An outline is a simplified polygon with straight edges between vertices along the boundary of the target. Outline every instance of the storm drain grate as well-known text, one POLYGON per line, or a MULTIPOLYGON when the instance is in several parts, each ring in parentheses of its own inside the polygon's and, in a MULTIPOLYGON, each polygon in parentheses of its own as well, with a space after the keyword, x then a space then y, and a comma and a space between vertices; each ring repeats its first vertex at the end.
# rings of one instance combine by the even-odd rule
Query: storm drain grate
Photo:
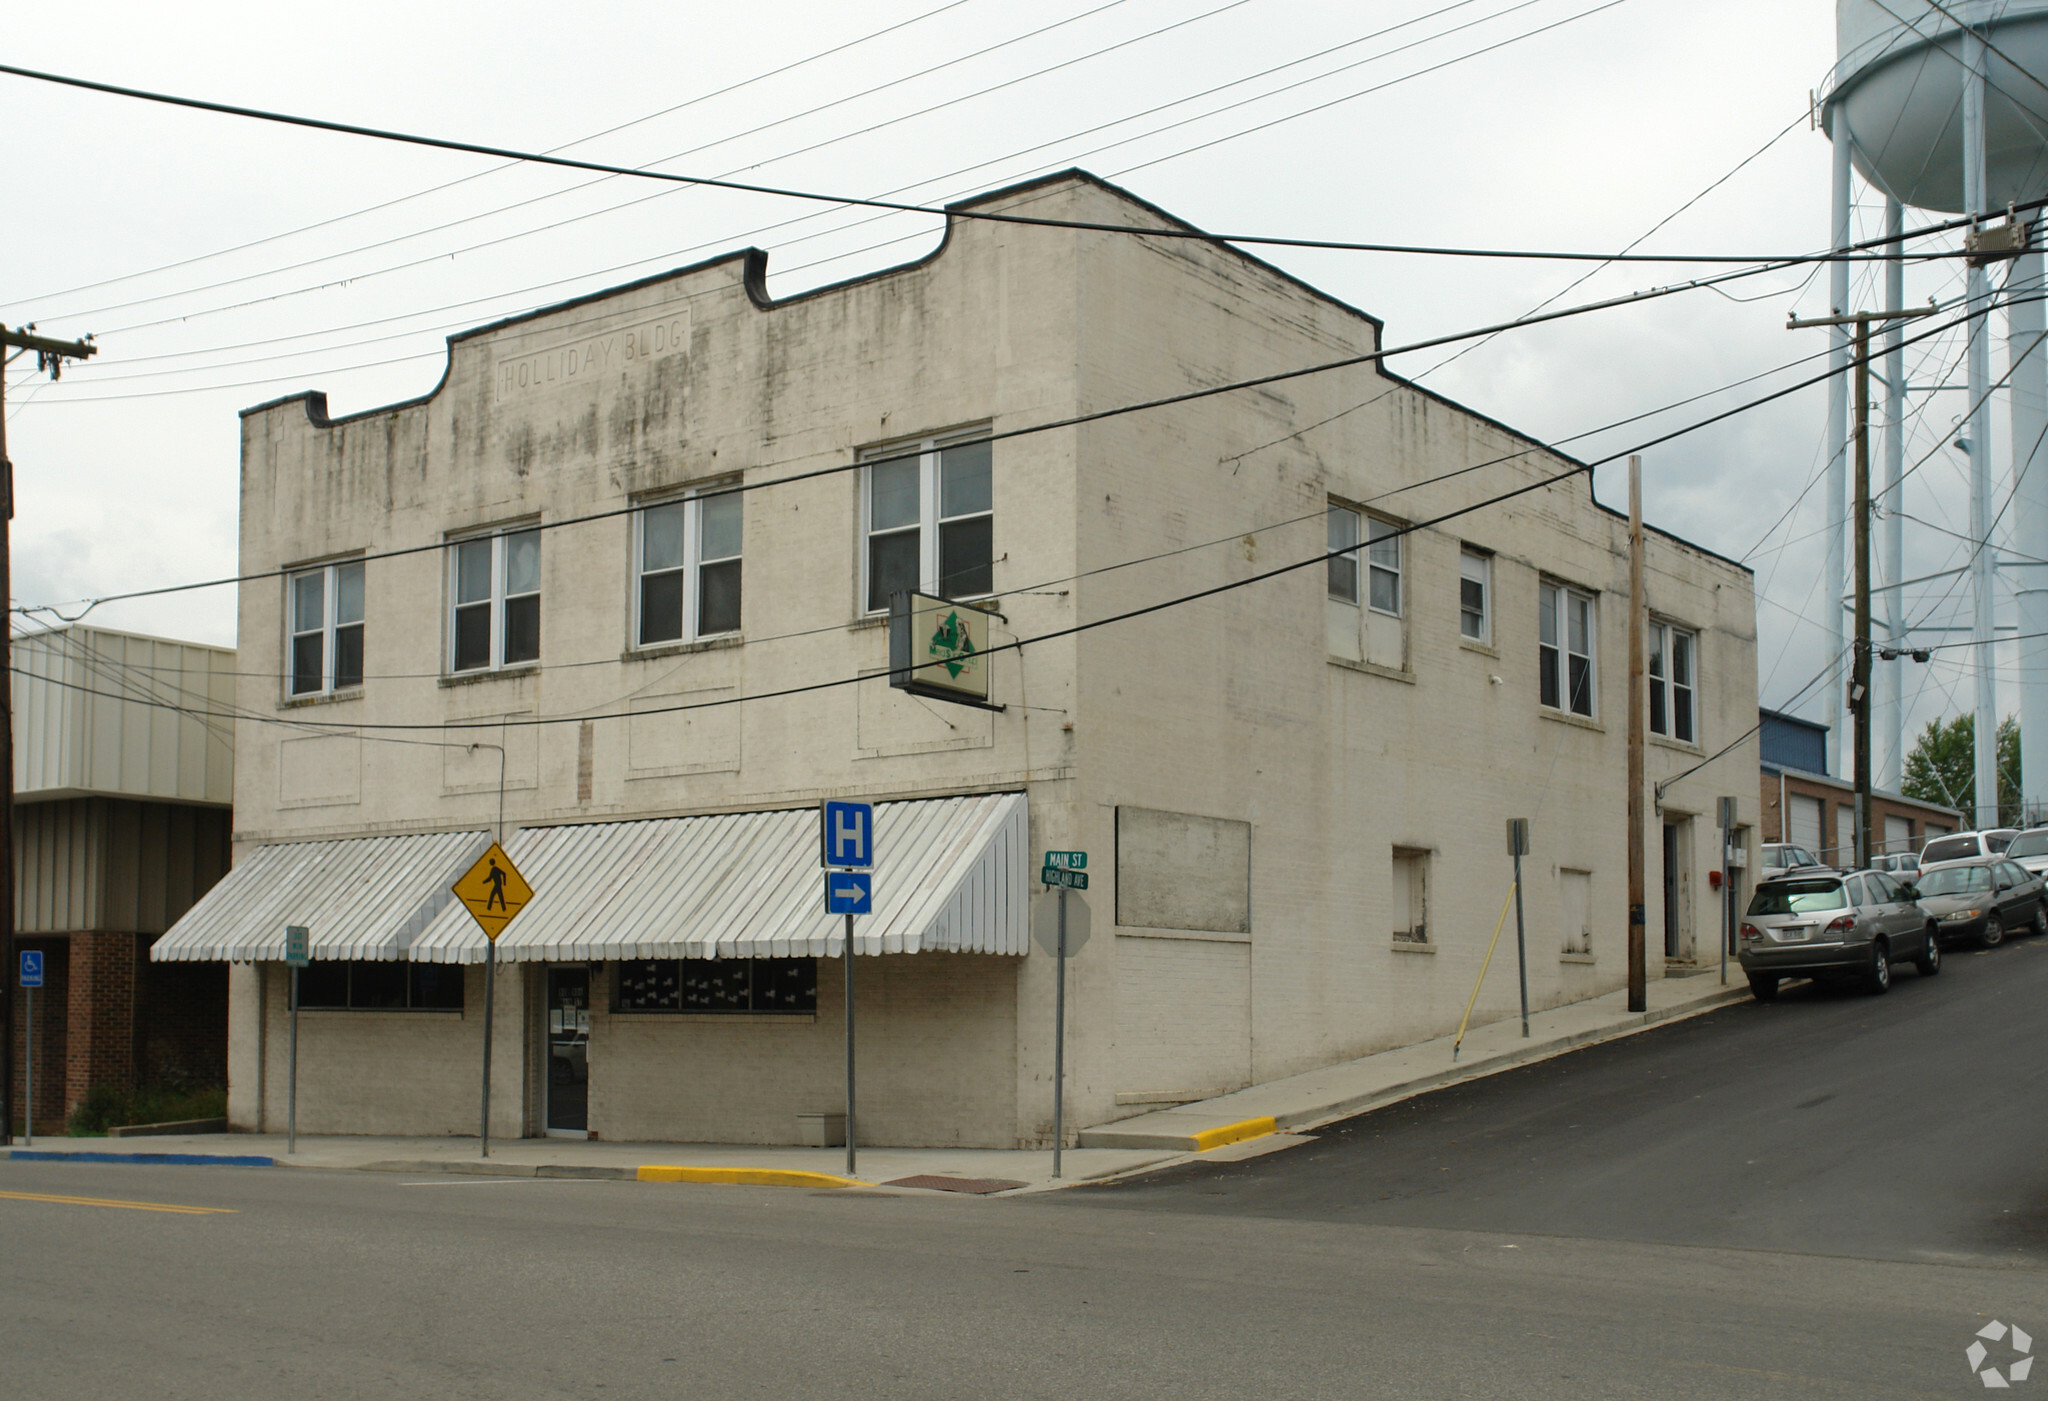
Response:
POLYGON ((1023 1181, 987 1178, 970 1178, 922 1174, 889 1181, 883 1184, 887 1186, 924 1189, 976 1194, 991 1194, 1019 1188, 1028 1185, 1023 1181))

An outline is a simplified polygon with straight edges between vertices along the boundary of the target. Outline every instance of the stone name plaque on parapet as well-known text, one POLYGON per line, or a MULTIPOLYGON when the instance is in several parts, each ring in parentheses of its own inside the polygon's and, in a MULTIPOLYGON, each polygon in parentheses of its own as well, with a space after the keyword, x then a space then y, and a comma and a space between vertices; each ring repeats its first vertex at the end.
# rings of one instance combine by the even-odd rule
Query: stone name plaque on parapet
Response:
POLYGON ((632 325, 563 340, 544 348, 501 356, 492 372, 497 395, 501 399, 560 388, 579 382, 592 382, 637 363, 665 358, 688 350, 691 321, 687 308, 632 325))

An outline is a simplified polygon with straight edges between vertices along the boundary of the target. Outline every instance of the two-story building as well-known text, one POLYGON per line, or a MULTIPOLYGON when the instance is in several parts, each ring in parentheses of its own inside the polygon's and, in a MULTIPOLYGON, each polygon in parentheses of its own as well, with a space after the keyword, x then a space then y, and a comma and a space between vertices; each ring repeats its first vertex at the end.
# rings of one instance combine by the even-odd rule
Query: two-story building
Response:
MULTIPOLYGON (((474 1132, 485 943, 446 888, 497 832, 536 893, 500 939, 492 1132, 657 1140, 793 1141, 797 1116, 839 1107, 844 1004, 841 923, 822 912, 816 806, 830 796, 878 801, 876 906, 854 935, 864 1140, 1015 1147, 1050 1141, 1054 962, 1028 936, 1039 852, 1088 851, 1093 937, 1069 966, 1066 1067, 1069 1131, 1442 1033, 1456 1026, 1510 886, 1505 819, 1532 820, 1526 887, 1532 1003, 1550 1007, 1615 989, 1625 980, 1627 528, 1570 458, 1368 362, 1141 409, 1148 402, 1371 354, 1381 323, 1248 255, 1095 178, 1072 171, 966 201, 927 258, 779 300, 752 249, 453 336, 443 381, 418 400, 336 419, 306 393, 244 415, 240 611, 244 672, 236 771, 236 871, 155 949, 157 959, 233 959, 230 1115, 244 1128, 283 1122, 287 923, 310 928, 315 962, 302 976, 298 1126, 312 1132, 474 1132), (952 706, 889 687, 886 613, 893 593, 920 589, 989 608, 991 707, 952 706), (967 215, 1001 211, 1145 232, 991 223, 967 215)), ((1756 767, 1753 578, 1737 564, 1654 529, 1648 543, 1650 784, 1666 784, 1650 842, 1652 970, 1713 959, 1716 796, 1751 791, 1756 767)), ((1496 958, 1477 1017, 1514 1007, 1513 960, 1496 958)))

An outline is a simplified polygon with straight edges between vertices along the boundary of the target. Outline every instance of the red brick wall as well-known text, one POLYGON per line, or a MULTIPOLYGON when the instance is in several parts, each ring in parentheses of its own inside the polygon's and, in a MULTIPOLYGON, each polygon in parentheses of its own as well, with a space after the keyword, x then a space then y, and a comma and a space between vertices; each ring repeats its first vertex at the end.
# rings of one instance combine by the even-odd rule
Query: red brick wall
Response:
POLYGON ((133 933, 79 933, 70 934, 71 949, 68 994, 70 1024, 65 1056, 65 1106, 67 1112, 83 1100, 90 1089, 103 1084, 126 1090, 135 1085, 135 1004, 138 940, 133 933))

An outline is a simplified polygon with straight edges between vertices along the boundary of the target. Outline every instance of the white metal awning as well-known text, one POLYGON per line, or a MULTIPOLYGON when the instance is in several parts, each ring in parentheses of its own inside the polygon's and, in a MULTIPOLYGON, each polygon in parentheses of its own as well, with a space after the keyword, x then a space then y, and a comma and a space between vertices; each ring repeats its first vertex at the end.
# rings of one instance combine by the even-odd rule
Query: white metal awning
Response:
MULTIPOLYGON (((535 894, 497 941, 500 960, 525 961, 677 958, 839 956, 845 919, 824 912, 816 807, 793 810, 522 829, 506 849, 535 894)), ((947 951, 1023 955, 1029 946, 1027 798, 1013 793, 885 803, 876 806, 873 915, 856 917, 855 950, 863 954, 947 951)), ((410 947, 413 960, 475 962, 485 957, 485 940, 464 908, 447 908, 410 947)))
POLYGON ((324 960, 393 960, 408 957, 408 946, 453 900, 451 885, 489 845, 488 833, 460 832, 264 845, 247 855, 151 948, 155 961, 281 961, 285 955, 285 926, 308 927, 312 958, 324 960))

